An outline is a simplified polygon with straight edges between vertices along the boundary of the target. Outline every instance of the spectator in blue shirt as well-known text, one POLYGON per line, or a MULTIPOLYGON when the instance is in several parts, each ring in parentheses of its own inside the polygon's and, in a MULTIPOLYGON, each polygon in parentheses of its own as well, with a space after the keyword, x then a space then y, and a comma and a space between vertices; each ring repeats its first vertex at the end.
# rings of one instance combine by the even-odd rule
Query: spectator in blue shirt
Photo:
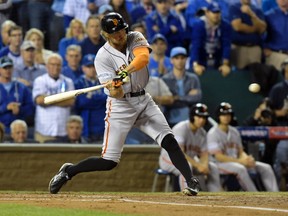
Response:
POLYGON ((152 52, 149 58, 149 64, 148 66, 150 75, 153 76, 160 77, 162 76, 172 69, 172 65, 170 61, 170 58, 166 56, 167 45, 167 41, 165 37, 161 34, 159 33, 155 35, 154 36, 151 42, 152 52))
POLYGON ((202 97, 202 92, 200 82, 198 76, 186 70, 185 67, 187 59, 187 52, 185 48, 181 47, 176 47, 171 50, 170 58, 173 65, 172 71, 164 75, 163 78, 164 82, 166 83, 173 95, 173 104, 165 106, 165 115, 170 126, 172 127, 179 122, 188 119, 189 115, 189 107, 201 101, 202 97))
POLYGON ((35 52, 36 48, 35 44, 31 41, 24 41, 20 47, 21 51, 21 56, 23 60, 23 62, 16 67, 13 73, 13 77, 17 79, 17 80, 21 82, 32 90, 34 81, 37 77, 46 73, 47 73, 46 67, 45 66, 41 64, 37 64, 35 60, 36 54, 35 52))
MULTIPOLYGON (((104 130, 104 120, 105 116, 106 104, 107 95, 105 94, 103 88, 95 91, 86 94, 80 95, 76 98, 75 107, 75 112, 81 116, 84 124, 82 136, 85 138, 90 142, 94 142, 101 143, 103 138, 104 130)), ((84 73, 84 76, 80 77, 75 84, 75 88, 78 89, 90 87, 100 84, 96 76, 96 71, 94 65, 95 54, 88 54, 83 57, 82 69, 84 73)))
POLYGON ((195 73, 199 75, 202 75, 206 68, 216 68, 221 72, 223 76, 227 76, 231 70, 229 64, 230 55, 231 47, 231 27, 229 23, 221 19, 221 11, 219 5, 216 3, 211 3, 207 8, 205 12, 205 16, 201 17, 194 25, 192 33, 192 40, 191 38, 192 45, 190 51, 190 67, 192 67, 195 73))
POLYGON ((0 96, 1 94, 0 103, 0 120, 5 126, 5 130, 6 134, 10 134, 10 125, 15 119, 19 119, 26 120, 33 118, 35 108, 32 99, 32 94, 30 90, 23 84, 17 81, 12 81, 13 69, 13 61, 9 57, 5 56, 0 59, 0 96))
POLYGON ((275 66, 279 70, 281 69, 281 65, 288 57, 288 36, 287 38, 288 32, 288 4, 287 0, 277 0, 278 7, 270 10, 266 14, 265 12, 265 17, 267 25, 267 34, 264 45, 264 52, 266 59, 266 64, 275 66))
POLYGON ((101 31, 101 23, 100 18, 94 15, 90 15, 86 23, 86 29, 87 37, 82 40, 79 44, 81 46, 82 52, 82 56, 84 56, 87 54, 96 54, 102 45, 104 45, 105 41, 101 35, 100 33, 101 31))
POLYGON ((233 4, 230 8, 230 14, 232 30, 232 41, 231 64, 234 64, 237 68, 242 69, 246 66, 251 63, 261 63, 262 55, 262 35, 266 30, 266 25, 264 15, 261 10, 257 8, 251 4, 251 0, 240 0, 240 3, 233 4))
POLYGON ((168 42, 168 48, 166 52, 167 55, 169 55, 171 49, 176 46, 183 46, 184 29, 183 28, 179 17, 176 13, 172 13, 171 10, 171 2, 168 0, 153 0, 153 2, 155 6, 155 10, 148 15, 145 20, 146 25, 147 29, 147 33, 148 41, 152 40, 155 34, 160 33, 165 36, 168 42))
POLYGON ((77 79, 81 77, 83 74, 83 72, 81 68, 81 61, 82 57, 81 52, 81 47, 78 45, 76 45, 72 44, 67 47, 66 56, 67 65, 62 68, 62 74, 72 79, 74 83, 75 83, 77 79))

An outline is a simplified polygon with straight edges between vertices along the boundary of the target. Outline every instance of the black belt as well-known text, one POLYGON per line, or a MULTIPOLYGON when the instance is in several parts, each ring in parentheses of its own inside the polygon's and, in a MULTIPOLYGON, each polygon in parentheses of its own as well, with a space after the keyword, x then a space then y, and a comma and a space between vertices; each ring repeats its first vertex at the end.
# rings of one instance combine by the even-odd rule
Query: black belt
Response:
POLYGON ((145 94, 145 90, 144 89, 138 92, 130 92, 125 94, 124 97, 124 98, 127 97, 137 97, 145 94))
POLYGON ((284 50, 272 50, 272 51, 284 54, 288 54, 288 51, 284 50))

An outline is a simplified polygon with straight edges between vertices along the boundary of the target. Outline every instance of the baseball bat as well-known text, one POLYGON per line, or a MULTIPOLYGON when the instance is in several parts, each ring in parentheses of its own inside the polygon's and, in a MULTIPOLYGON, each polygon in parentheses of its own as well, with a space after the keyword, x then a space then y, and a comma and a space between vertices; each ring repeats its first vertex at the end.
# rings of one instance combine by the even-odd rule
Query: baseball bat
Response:
MULTIPOLYGON (((103 85, 99 85, 85 88, 74 90, 69 91, 56 94, 47 96, 44 98, 44 102, 47 106, 48 105, 63 101, 73 98, 77 97, 79 95, 93 91, 103 88, 107 85, 105 84, 101 84, 103 85)), ((127 75, 127 77, 123 79, 124 84, 125 83, 130 81, 130 79, 127 75)))
POLYGON ((85 88, 74 90, 69 91, 52 95, 47 96, 44 98, 44 102, 47 106, 48 105, 63 101, 73 98, 77 97, 79 95, 93 91, 103 88, 107 85, 104 84, 103 85, 99 85, 85 88))

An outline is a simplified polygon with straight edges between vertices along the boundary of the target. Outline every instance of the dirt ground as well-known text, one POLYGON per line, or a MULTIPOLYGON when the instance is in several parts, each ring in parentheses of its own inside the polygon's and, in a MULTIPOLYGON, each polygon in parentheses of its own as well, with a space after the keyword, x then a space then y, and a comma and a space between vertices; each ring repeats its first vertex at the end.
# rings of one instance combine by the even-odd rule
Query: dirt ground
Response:
POLYGON ((161 216, 174 215, 172 216, 199 215, 203 216, 210 215, 217 216, 244 215, 246 216, 265 215, 269 216, 274 215, 288 215, 288 193, 247 193, 242 192, 234 193, 207 193, 203 192, 195 197, 188 197, 183 195, 179 192, 175 193, 84 193, 62 193, 55 195, 51 195, 47 193, 1 192, 0 195, 0 203, 15 203, 46 207, 85 209, 95 210, 107 212, 120 213, 127 215, 132 214, 155 216, 161 216))

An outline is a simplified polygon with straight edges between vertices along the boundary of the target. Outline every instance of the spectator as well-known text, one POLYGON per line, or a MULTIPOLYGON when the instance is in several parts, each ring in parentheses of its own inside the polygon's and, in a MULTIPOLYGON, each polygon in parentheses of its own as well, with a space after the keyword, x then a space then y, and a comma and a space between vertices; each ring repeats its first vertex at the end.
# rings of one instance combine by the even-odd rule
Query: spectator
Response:
POLYGON ((64 13, 64 24, 66 29, 69 25, 71 20, 75 18, 79 20, 81 20, 82 23, 86 23, 88 21, 88 17, 94 13, 100 6, 104 4, 108 4, 108 0, 88 0, 90 1, 84 0, 66 0, 64 6, 63 15, 64 13), (94 11, 92 12, 92 14, 90 10, 94 11))
POLYGON ((55 139, 66 135, 65 125, 71 111, 71 108, 74 104, 74 99, 72 99, 50 105, 44 104, 44 100, 45 96, 67 91, 74 90, 74 86, 73 81, 69 78, 61 74, 62 64, 62 57, 58 54, 54 53, 47 57, 47 62, 46 67, 48 73, 40 76, 36 78, 34 82, 33 89, 33 99, 36 105, 35 126, 35 130, 34 139, 42 143, 43 142, 50 139, 55 139))
POLYGON ((38 142, 32 139, 28 139, 28 127, 25 121, 18 119, 16 119, 10 124, 11 138, 10 142, 13 143, 38 143, 38 142))
POLYGON ((81 51, 81 47, 78 45, 72 45, 74 44, 67 46, 66 56, 67 66, 64 66, 62 70, 62 74, 67 77, 71 78, 73 80, 74 84, 78 78, 83 75, 83 72, 81 68, 81 64, 80 64, 82 56, 81 51))
POLYGON ((170 52, 173 47, 178 46, 183 46, 183 36, 184 30, 181 23, 179 16, 174 13, 171 12, 171 4, 169 0, 153 0, 153 4, 155 5, 155 10, 148 15, 145 19, 145 21, 147 29, 148 40, 151 41, 155 34, 160 33, 165 36, 168 42, 168 48, 166 52, 168 56, 170 52))
POLYGON ((67 135, 63 137, 59 138, 55 140, 48 140, 44 142, 46 143, 65 143, 82 144, 86 144, 87 142, 85 138, 81 136, 83 128, 83 121, 81 117, 77 115, 70 115, 68 119, 66 125, 66 131, 67 135))
MULTIPOLYGON (((98 90, 83 95, 79 95, 76 99, 75 107, 75 111, 81 116, 84 122, 84 126, 82 135, 90 142, 95 142, 99 143, 103 140, 104 128, 104 123, 106 103, 107 96, 102 88, 98 90)), ((95 55, 91 54, 86 54, 83 59, 82 69, 85 75, 78 79, 75 84, 75 88, 78 89, 90 87, 101 84, 96 76, 96 72, 94 64, 95 55)))
POLYGON ((265 17, 267 25, 267 33, 266 38, 264 44, 264 54, 266 58, 265 60, 267 65, 271 65, 275 66, 279 70, 281 70, 281 65, 284 60, 288 58, 288 41, 287 43, 288 28, 284 28, 285 25, 286 27, 287 21, 288 4, 287 0, 277 0, 278 7, 270 10, 265 13, 265 17))
POLYGON ((231 70, 229 65, 231 41, 231 27, 229 23, 221 19, 221 13, 219 5, 215 3, 210 3, 205 12, 205 16, 198 20, 194 25, 192 33, 192 46, 190 50, 190 67, 192 67, 195 73, 199 75, 202 75, 206 68, 216 68, 221 72, 223 76, 227 76, 231 70))
POLYGON ((130 13, 131 19, 131 23, 133 24, 146 21, 145 20, 145 17, 151 13, 155 8, 152 1, 154 0, 141 0, 139 4, 133 8, 132 9, 130 13))
POLYGON ((12 80, 13 72, 13 61, 9 57, 5 56, 0 59, 0 93, 1 97, 0 102, 0 120, 5 126, 6 134, 10 134, 10 123, 16 119, 28 120, 33 118, 35 109, 33 104, 31 91, 23 84, 17 81, 12 80))
POLYGON ((15 23, 23 28, 23 32, 25 33, 30 27, 29 18, 29 13, 27 13, 28 9, 28 1, 26 0, 12 0, 12 6, 10 14, 10 19, 15 23))
POLYGON ((60 40, 58 48, 59 49, 58 52, 62 57, 64 61, 63 64, 65 67, 67 64, 67 62, 65 58, 67 47, 72 44, 77 44, 84 39, 85 35, 85 27, 83 23, 79 20, 77 19, 73 19, 70 23, 70 24, 66 31, 66 36, 60 40))
POLYGON ((31 28, 28 32, 27 30, 24 40, 28 40, 33 41, 36 47, 36 55, 35 60, 37 64, 41 64, 45 65, 47 58, 51 53, 52 55, 52 51, 50 50, 45 49, 44 44, 44 36, 43 32, 38 29, 34 28, 31 28))
MULTIPOLYGON (((203 128, 209 115, 208 110, 206 105, 201 103, 196 103, 190 110, 189 116, 189 120, 182 121, 175 125, 172 129, 174 133, 175 137, 188 161, 190 166, 193 171, 194 175, 202 175, 203 179, 200 178, 200 182, 206 184, 205 180, 205 176, 207 176, 207 187, 208 191, 215 192, 221 191, 221 186, 219 172, 216 164, 212 162, 209 162, 209 158, 207 144, 206 132, 203 128)), ((159 159, 159 164, 161 168, 170 172, 179 177, 179 182, 181 190, 186 187, 186 183, 183 176, 180 173, 174 166, 170 160, 167 151, 161 148, 161 153, 159 159)), ((204 187, 201 188, 204 190, 204 187)))
POLYGON ((261 162, 255 160, 252 155, 248 155, 243 149, 242 143, 240 135, 238 131, 235 127, 231 126, 230 123, 234 114, 232 108, 230 104, 226 102, 222 102, 216 109, 216 116, 218 124, 214 126, 209 130, 207 135, 208 145, 208 149, 214 161, 217 163, 220 174, 235 174, 237 179, 243 190, 248 191, 257 191, 256 187, 249 175, 249 172, 257 173, 260 177, 264 186, 267 191, 271 191, 278 192, 278 187, 277 182, 273 171, 271 165, 261 162))
POLYGON ((9 35, 9 45, 5 47, 0 50, 0 57, 7 56, 11 59, 12 59, 14 67, 16 67, 22 63, 22 58, 20 55, 20 47, 22 43, 22 36, 23 38, 22 28, 19 26, 11 26, 11 27, 8 33, 9 35))
POLYGON ((13 21, 9 20, 7 20, 3 22, 1 26, 1 33, 0 50, 5 47, 9 45, 10 42, 9 37, 9 32, 11 28, 11 27, 16 25, 13 21))
MULTIPOLYGON (((253 115, 250 116, 245 119, 243 123, 244 126, 277 126, 277 123, 274 112, 271 107, 271 102, 269 98, 264 98, 259 104, 256 109, 253 115)), ((264 145, 264 149, 263 152, 259 152, 259 160, 263 162, 267 163, 273 166, 275 156, 275 152, 277 145, 278 141, 274 139, 274 140, 270 139, 267 139, 263 140, 258 140, 256 141, 251 144, 255 146, 264 145)))
POLYGON ((8 0, 4 1, 1 1, 0 8, 0 25, 2 25, 2 23, 9 19, 10 12, 12 7, 12 0, 8 0))
POLYGON ((104 16, 105 15, 111 12, 113 12, 113 7, 109 4, 103 4, 105 5, 101 5, 98 10, 98 14, 97 14, 100 19, 101 20, 104 16))
POLYGON ((158 33, 159 34, 155 34, 151 42, 152 52, 150 55, 149 60, 149 66, 148 64, 149 71, 151 76, 161 77, 171 70, 173 66, 172 65, 170 61, 170 58, 166 56, 166 52, 168 47, 167 41, 165 37, 162 34, 158 33))
POLYGON ((126 0, 109 0, 109 4, 113 7, 113 12, 119 13, 123 18, 128 25, 131 25, 131 19, 129 14, 126 8, 126 0))
POLYGON ((3 125, 0 121, 0 143, 3 143, 5 138, 5 128, 4 123, 3 125))
POLYGON ((53 2, 51 6, 51 9, 52 15, 50 19, 49 32, 50 33, 49 38, 50 36, 49 46, 52 51, 57 52, 58 50, 58 45, 60 40, 65 36, 64 19, 63 11, 65 2, 65 0, 53 0, 53 2))
POLYGON ((230 12, 232 31, 232 41, 231 60, 231 64, 236 66, 238 69, 242 69, 246 66, 251 63, 261 63, 262 55, 262 35, 266 30, 266 25, 264 15, 261 10, 257 8, 251 4, 251 0, 241 0, 240 3, 235 4, 230 7, 230 12))
POLYGON ((52 11, 51 7, 52 3, 53 0, 29 0, 28 3, 28 9, 27 13, 29 13, 29 18, 30 28, 34 28, 39 29, 42 33, 43 35, 43 47, 49 47, 50 40, 49 35, 50 37, 50 33, 49 31, 51 19, 52 11), (46 37, 44 37, 45 34, 46 37))
POLYGON ((31 41, 24 41, 21 46, 21 56, 23 60, 21 65, 20 63, 15 69, 13 73, 13 77, 17 79, 17 80, 21 82, 32 90, 33 85, 34 81, 37 77, 46 73, 47 72, 45 66, 40 64, 35 63, 35 52, 36 48, 35 44, 31 41))
POLYGON ((285 183, 286 182, 288 177, 287 168, 288 170, 288 139, 284 139, 286 140, 280 140, 277 146, 276 150, 274 166, 275 173, 277 178, 278 184, 281 188, 281 190, 286 191, 287 191, 287 183, 283 185, 282 183, 283 179, 285 183))
POLYGON ((275 112, 277 123, 280 126, 287 126, 288 124, 288 59, 286 59, 282 64, 281 69, 282 67, 281 72, 283 76, 284 80, 280 82, 275 84, 272 88, 269 93, 269 98, 271 101, 271 106, 272 108, 275 112))
POLYGON ((143 34, 143 35, 147 40, 147 32, 146 28, 145 23, 141 22, 137 23, 135 23, 130 26, 130 30, 133 31, 137 31, 143 34))
POLYGON ((187 52, 185 48, 181 47, 176 47, 171 50, 170 58, 173 67, 171 72, 163 76, 163 79, 169 88, 172 93, 174 97, 174 102, 170 105, 165 107, 165 113, 167 120, 171 127, 172 127, 179 122, 188 119, 189 115, 189 108, 193 105, 201 101, 202 97, 202 92, 200 82, 196 75, 186 71, 185 66, 187 59, 187 52))
POLYGON ((81 46, 82 50, 82 56, 84 56, 87 54, 97 54, 98 51, 103 44, 104 46, 105 41, 101 35, 100 34, 101 29, 100 18, 94 15, 90 15, 86 23, 86 29, 87 37, 82 40, 79 44, 81 46))

